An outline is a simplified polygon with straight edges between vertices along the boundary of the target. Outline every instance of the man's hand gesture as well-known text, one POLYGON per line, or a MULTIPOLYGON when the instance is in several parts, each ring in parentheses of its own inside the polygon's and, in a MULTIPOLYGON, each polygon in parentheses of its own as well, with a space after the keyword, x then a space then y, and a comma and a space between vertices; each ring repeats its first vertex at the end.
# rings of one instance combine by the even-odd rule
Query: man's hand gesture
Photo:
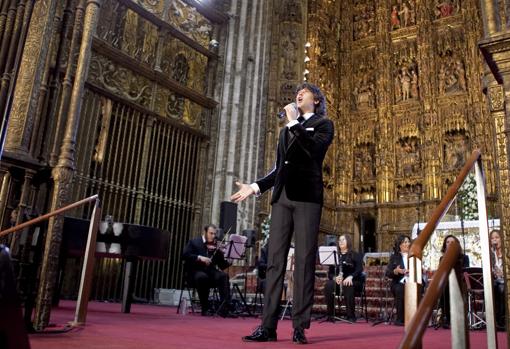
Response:
POLYGON ((248 184, 241 183, 239 182, 234 183, 237 185, 239 189, 236 193, 231 196, 231 200, 236 203, 238 203, 242 201, 255 193, 254 189, 248 184))

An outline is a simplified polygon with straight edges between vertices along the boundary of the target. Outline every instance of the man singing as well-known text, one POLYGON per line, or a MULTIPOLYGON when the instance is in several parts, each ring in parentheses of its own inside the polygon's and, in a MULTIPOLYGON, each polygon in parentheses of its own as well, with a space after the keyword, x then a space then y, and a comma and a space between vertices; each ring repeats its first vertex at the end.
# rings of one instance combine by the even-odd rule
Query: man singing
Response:
POLYGON ((216 227, 211 224, 205 226, 201 237, 190 240, 184 249, 182 258, 185 262, 185 270, 187 274, 188 285, 196 288, 198 292, 201 305, 201 312, 203 316, 207 315, 209 304, 208 300, 210 288, 217 287, 220 295, 220 300, 223 305, 220 310, 220 316, 229 316, 230 300, 230 287, 228 274, 220 270, 229 267, 230 263, 225 259, 222 251, 217 248, 216 243, 216 227))
POLYGON ((251 184, 236 183, 240 189, 230 198, 237 203, 254 194, 258 195, 272 188, 272 210, 268 254, 268 261, 264 309, 262 323, 251 335, 243 337, 243 341, 264 342, 277 340, 276 330, 281 296, 288 253, 293 232, 295 235, 295 261, 293 311, 293 343, 307 344, 304 330, 310 327, 310 320, 313 298, 317 244, 323 198, 322 164, 327 150, 333 139, 334 129, 332 121, 326 118, 326 102, 324 96, 318 87, 309 83, 305 83, 297 88, 295 103, 284 107, 288 124, 280 131, 275 167, 263 178, 251 184))

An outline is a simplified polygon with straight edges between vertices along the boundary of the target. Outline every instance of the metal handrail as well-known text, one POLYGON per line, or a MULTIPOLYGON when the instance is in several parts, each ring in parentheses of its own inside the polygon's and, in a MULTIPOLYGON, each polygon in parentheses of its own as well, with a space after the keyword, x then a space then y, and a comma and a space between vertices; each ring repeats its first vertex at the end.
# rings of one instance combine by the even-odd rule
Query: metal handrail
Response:
POLYGON ((424 247, 428 242, 431 236, 442 218, 447 211, 457 195, 457 193, 465 179, 481 155, 480 150, 474 150, 461 170, 454 183, 451 185, 446 194, 434 211, 423 230, 420 233, 416 240, 414 240, 409 250, 409 257, 413 257, 422 258, 423 250, 424 247))
MULTIPOLYGON (((448 282, 448 276, 458 262, 461 252, 461 248, 458 242, 454 241, 448 248, 438 267, 424 297, 421 302, 414 316, 406 328, 406 331, 399 345, 399 348, 414 348, 419 347, 423 335, 428 325, 429 320, 439 298, 443 293, 443 291, 448 282)), ((464 325, 464 344, 470 340, 464 325)), ((459 276, 454 272, 454 275, 458 285, 459 276)))
POLYGON ((81 200, 51 212, 15 226, 4 230, 0 232, 0 237, 2 237, 30 226, 32 225, 48 219, 54 216, 68 211, 75 208, 91 202, 99 199, 97 194, 81 200))
POLYGON ((492 285, 490 271, 487 218, 487 213, 485 199, 485 180, 482 167, 481 154, 480 150, 474 150, 460 172, 456 179, 432 214, 425 227, 410 247, 408 264, 410 273, 408 281, 405 286, 406 332, 399 348, 421 348, 421 342, 423 334, 428 324, 434 306, 437 302, 447 282, 446 276, 450 273, 450 297, 459 300, 455 302, 450 302, 452 344, 456 348, 469 348, 469 338, 467 334, 467 326, 463 299, 460 289, 459 277, 453 270, 461 249, 456 243, 454 249, 448 249, 434 276, 433 280, 429 286, 422 302, 418 305, 420 294, 423 249, 429 240, 443 216, 444 216, 455 199, 461 186, 470 172, 474 167, 477 186, 477 195, 480 227, 481 247, 483 259, 484 273, 484 289, 486 308, 487 332, 488 348, 497 348, 493 313, 492 294, 492 285))
POLYGON ((95 255, 96 241, 98 228, 101 215, 100 197, 96 194, 41 216, 15 226, 0 232, 0 237, 13 233, 55 216, 66 212, 77 207, 94 202, 94 206, 90 222, 85 254, 83 264, 79 290, 74 319, 70 324, 74 326, 85 324, 87 312, 88 302, 90 294, 93 276, 93 270, 95 255))

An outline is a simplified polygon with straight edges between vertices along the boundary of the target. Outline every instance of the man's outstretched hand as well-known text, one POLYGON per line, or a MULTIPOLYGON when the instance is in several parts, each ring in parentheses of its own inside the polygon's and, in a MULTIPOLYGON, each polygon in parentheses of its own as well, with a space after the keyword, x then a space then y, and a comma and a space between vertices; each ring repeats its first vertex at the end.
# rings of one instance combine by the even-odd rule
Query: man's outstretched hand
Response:
POLYGON ((254 189, 248 184, 241 183, 239 182, 234 183, 239 187, 239 189, 236 193, 231 196, 231 201, 238 203, 242 201, 255 193, 254 189))

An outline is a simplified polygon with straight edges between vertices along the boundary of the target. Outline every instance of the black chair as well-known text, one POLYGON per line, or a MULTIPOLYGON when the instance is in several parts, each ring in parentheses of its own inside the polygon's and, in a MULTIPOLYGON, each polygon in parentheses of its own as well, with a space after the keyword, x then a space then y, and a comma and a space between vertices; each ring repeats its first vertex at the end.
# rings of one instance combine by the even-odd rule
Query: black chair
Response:
POLYGON ((363 272, 360 279, 360 286, 355 288, 355 312, 358 318, 362 318, 361 317, 365 318, 366 322, 368 322, 368 316, 367 301, 365 289, 366 279, 366 274, 367 273, 363 272))
POLYGON ((483 270, 479 267, 471 267, 469 268, 465 268, 463 274, 466 285, 467 291, 468 316, 469 326, 470 329, 477 329, 485 326, 486 324, 485 318, 480 315, 485 313, 484 295, 483 270))
MULTIPOLYGON (((184 292, 187 292, 190 301, 191 311, 194 315, 195 311, 194 304, 200 304, 200 300, 193 296, 198 294, 195 286, 190 283, 186 272, 184 272, 183 281, 183 287, 180 293, 179 300, 176 312, 179 313, 180 308, 182 302, 186 300, 183 298, 184 292)), ((221 306, 220 301, 219 292, 217 287, 215 287, 210 289, 213 291, 212 299, 213 300, 209 299, 209 304, 211 305, 210 309, 216 314, 221 306)))

